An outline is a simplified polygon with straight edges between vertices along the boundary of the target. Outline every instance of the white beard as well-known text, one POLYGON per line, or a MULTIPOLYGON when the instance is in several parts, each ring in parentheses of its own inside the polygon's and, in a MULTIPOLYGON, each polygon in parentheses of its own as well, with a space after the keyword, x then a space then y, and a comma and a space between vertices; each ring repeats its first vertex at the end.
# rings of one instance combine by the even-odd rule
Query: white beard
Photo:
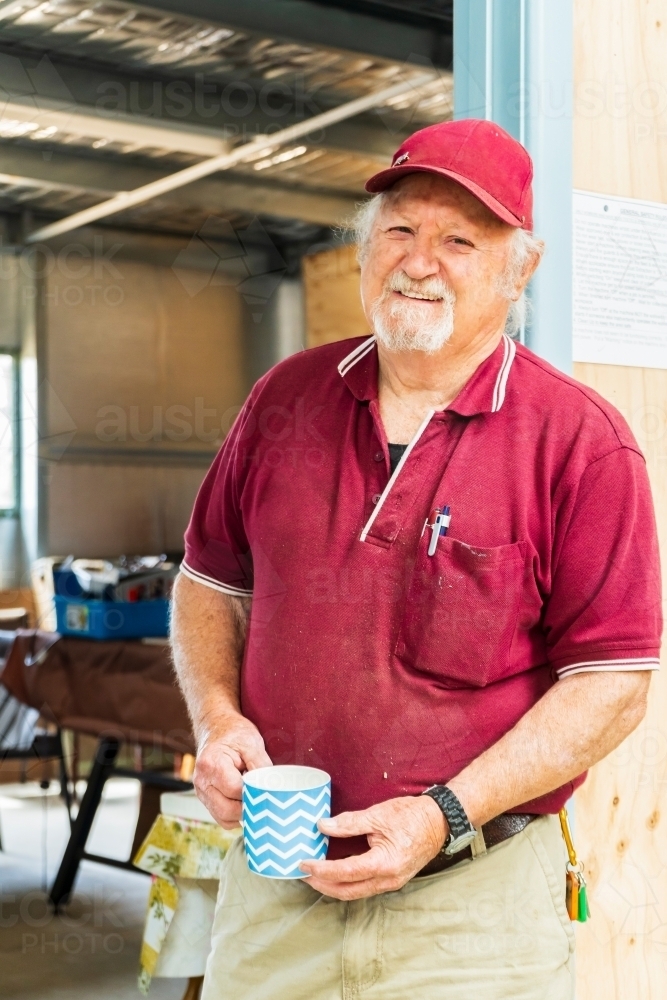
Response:
POLYGON ((404 272, 400 271, 392 274, 379 298, 374 305, 371 312, 376 338, 390 352, 413 351, 436 352, 445 345, 452 336, 454 325, 455 292, 441 279, 432 277, 418 281, 410 279, 404 272), (438 300, 436 305, 415 299, 395 297, 391 294, 395 291, 429 296, 438 300))

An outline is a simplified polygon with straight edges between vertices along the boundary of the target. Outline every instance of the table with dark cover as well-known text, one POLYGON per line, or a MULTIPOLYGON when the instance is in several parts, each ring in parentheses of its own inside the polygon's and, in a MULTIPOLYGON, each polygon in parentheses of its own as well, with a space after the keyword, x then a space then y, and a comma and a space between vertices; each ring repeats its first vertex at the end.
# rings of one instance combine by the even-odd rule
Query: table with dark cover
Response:
POLYGON ((160 772, 138 771, 116 767, 115 763, 121 743, 126 742, 179 753, 194 753, 195 746, 186 707, 175 679, 168 645, 137 641, 93 641, 33 630, 20 630, 9 648, 0 681, 15 698, 40 712, 41 716, 58 727, 97 737, 99 742, 89 778, 62 862, 50 893, 52 901, 56 907, 68 899, 82 858, 131 869, 131 863, 88 854, 85 846, 107 779, 114 775, 134 777, 142 782, 142 804, 131 857, 159 811, 159 791, 167 788, 177 790, 190 788, 191 784, 160 772))
POLYGON ((20 701, 39 710, 42 716, 60 727, 95 736, 114 735, 120 740, 180 752, 194 753, 194 742, 186 708, 175 679, 168 646, 131 641, 97 641, 59 636, 55 633, 26 630, 19 631, 9 652, 1 679, 5 687, 20 701))

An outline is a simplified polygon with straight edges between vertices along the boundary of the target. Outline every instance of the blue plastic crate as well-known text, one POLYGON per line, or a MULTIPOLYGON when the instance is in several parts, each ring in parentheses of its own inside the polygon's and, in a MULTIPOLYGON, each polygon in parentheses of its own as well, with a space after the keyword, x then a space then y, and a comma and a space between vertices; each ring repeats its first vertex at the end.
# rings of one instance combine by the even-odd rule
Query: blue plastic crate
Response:
POLYGON ((76 576, 72 570, 62 570, 55 567, 53 571, 54 590, 55 594, 67 598, 79 598, 83 596, 83 591, 76 576))
POLYGON ((63 635, 105 640, 113 639, 153 637, 164 637, 168 636, 169 601, 161 599, 139 602, 120 602, 77 599, 60 596, 56 593, 55 600, 58 632, 63 635))

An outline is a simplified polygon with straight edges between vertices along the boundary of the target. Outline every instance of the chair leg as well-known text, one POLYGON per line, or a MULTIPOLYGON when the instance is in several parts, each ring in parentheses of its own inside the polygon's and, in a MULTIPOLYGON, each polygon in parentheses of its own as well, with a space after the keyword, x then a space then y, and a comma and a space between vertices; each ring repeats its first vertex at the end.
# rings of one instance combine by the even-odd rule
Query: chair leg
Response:
POLYGON ((71 773, 72 788, 73 790, 72 796, 74 804, 78 804, 77 785, 79 778, 80 749, 81 741, 80 733, 76 731, 72 733, 72 756, 70 769, 71 773))
POLYGON ((134 859, 160 812, 160 801, 162 789, 147 782, 141 782, 140 805, 130 856, 130 860, 134 859))
POLYGON ((199 998, 204 977, 202 976, 190 978, 184 994, 182 1000, 199 1000, 199 998))
POLYGON ((75 880, 97 809, 101 800, 105 782, 111 775, 121 743, 115 737, 102 737, 98 745, 93 765, 76 819, 73 824, 70 837, 57 874, 50 892, 50 899, 55 909, 68 900, 75 880))
POLYGON ((73 825, 72 814, 72 803, 69 788, 69 777, 66 764, 62 739, 62 731, 58 728, 57 733, 58 749, 59 753, 58 760, 61 796, 66 804, 70 829, 71 831, 73 825))

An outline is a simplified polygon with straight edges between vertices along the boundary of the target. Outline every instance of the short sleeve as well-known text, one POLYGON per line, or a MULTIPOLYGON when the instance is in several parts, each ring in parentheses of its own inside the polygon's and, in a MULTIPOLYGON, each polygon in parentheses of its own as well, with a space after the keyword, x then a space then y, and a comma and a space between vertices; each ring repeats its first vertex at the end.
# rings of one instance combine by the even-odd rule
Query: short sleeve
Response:
POLYGON ((649 482, 643 457, 631 448, 621 447, 587 466, 565 512, 556 521, 554 538, 557 561, 552 570, 552 585, 544 619, 549 661, 560 678, 587 671, 658 669, 662 625, 661 586, 657 534, 649 482))
POLYGON ((251 596, 253 587, 253 569, 249 543, 246 536, 241 508, 241 496, 247 471, 244 459, 246 440, 252 429, 253 420, 251 400, 247 400, 200 487, 185 538, 185 555, 180 571, 195 581, 232 596, 251 596))

